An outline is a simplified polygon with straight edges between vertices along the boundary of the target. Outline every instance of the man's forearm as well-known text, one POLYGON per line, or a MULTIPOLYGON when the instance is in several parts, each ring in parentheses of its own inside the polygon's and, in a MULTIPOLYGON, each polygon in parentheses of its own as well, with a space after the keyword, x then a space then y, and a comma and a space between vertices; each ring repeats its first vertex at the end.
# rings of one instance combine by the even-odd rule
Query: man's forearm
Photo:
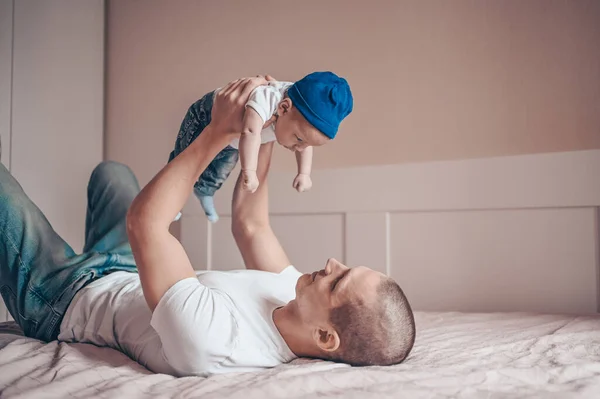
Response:
POLYGON ((175 284, 183 279, 195 277, 195 271, 181 243, 169 233, 169 226, 177 213, 184 205, 198 177, 232 138, 241 132, 244 106, 252 90, 265 81, 260 78, 244 78, 228 83, 216 96, 213 104, 211 123, 204 130, 201 135, 180 154, 162 169, 138 195, 133 202, 127 214, 127 233, 132 252, 137 266, 145 299, 152 312, 166 292, 175 284))
POLYGON ((219 152, 226 146, 230 139, 225 135, 216 133, 209 125, 186 149, 161 170, 144 188, 132 203, 129 213, 129 219, 133 218, 137 223, 151 223, 168 227, 178 213, 182 209, 190 194, 197 179, 219 152))
POLYGON ((232 231, 247 268, 252 269, 278 273, 290 264, 289 260, 284 250, 273 232, 269 222, 268 203, 268 186, 267 177, 274 143, 269 143, 261 146, 258 162, 257 173, 261 183, 256 192, 252 194, 241 189, 241 175, 237 182, 232 205, 232 231))
POLYGON ((232 205, 232 226, 234 234, 254 229, 260 226, 264 226, 269 224, 268 204, 268 184, 267 179, 273 147, 272 143, 262 145, 259 151, 257 169, 257 175, 261 183, 256 192, 252 193, 246 191, 242 189, 242 183, 238 181, 234 190, 232 205))

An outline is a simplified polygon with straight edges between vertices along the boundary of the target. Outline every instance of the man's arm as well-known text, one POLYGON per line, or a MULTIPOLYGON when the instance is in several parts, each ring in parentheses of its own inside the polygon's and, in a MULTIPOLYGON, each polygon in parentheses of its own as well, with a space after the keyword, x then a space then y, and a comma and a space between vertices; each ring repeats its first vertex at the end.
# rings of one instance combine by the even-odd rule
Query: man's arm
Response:
POLYGON ((247 192, 242 189, 242 173, 238 178, 234 192, 232 206, 232 231, 247 268, 252 269, 278 273, 290 265, 289 259, 271 228, 268 210, 268 175, 274 142, 262 144, 259 154, 257 169, 258 178, 261 183, 256 192, 252 193, 247 192))
POLYGON ((263 77, 251 79, 240 79, 225 86, 216 96, 212 112, 212 120, 199 137, 178 156, 164 167, 138 195, 134 200, 127 214, 127 234, 137 266, 145 298, 152 312, 169 288, 182 279, 196 276, 188 257, 178 240, 169 233, 169 226, 176 215, 183 207, 193 188, 194 183, 212 160, 233 138, 241 132, 244 106, 252 90, 258 86, 267 82, 263 77))

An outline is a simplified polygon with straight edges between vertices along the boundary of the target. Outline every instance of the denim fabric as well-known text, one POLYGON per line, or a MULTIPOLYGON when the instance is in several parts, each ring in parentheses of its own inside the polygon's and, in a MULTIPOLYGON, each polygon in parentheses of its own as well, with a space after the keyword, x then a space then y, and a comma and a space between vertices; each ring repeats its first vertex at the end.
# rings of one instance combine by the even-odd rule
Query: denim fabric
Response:
MULTIPOLYGON (((190 106, 186 115, 181 124, 174 148, 169 157, 169 162, 182 152, 198 137, 203 130, 210 122, 214 96, 214 92, 210 92, 190 106)), ((194 187, 194 192, 197 197, 208 196, 212 197, 228 177, 239 159, 238 150, 230 146, 228 146, 219 153, 200 176, 194 187)))
POLYGON ((115 271, 138 272, 136 267, 126 233, 126 213, 132 201, 140 189, 136 178, 128 167, 114 162, 104 162, 97 166, 91 176, 88 186, 88 201, 84 252, 78 255, 55 231, 37 206, 31 201, 17 182, 4 166, 0 164, 0 291, 9 311, 27 336, 47 341, 54 340, 58 335, 62 319, 70 303, 77 292, 89 283, 115 271))

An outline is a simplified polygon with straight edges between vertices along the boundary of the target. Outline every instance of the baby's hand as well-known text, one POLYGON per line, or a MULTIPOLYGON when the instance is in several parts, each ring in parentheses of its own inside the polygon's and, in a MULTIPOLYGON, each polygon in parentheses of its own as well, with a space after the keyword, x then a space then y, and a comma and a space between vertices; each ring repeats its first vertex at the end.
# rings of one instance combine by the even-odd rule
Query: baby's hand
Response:
POLYGON ((312 186, 312 181, 310 176, 306 174, 298 174, 294 180, 293 185, 293 187, 299 192, 309 191, 312 186))
POLYGON ((259 185, 259 180, 255 171, 243 171, 243 189, 252 193, 254 193, 257 189, 259 185))

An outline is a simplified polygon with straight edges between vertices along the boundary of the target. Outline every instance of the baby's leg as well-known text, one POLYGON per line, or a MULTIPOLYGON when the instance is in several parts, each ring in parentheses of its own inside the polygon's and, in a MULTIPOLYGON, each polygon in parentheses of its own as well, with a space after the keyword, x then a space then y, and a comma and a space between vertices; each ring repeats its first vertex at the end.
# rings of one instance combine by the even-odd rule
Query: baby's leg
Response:
POLYGON ((186 149, 201 133, 204 129, 211 121, 211 114, 212 110, 214 93, 212 92, 207 94, 190 106, 180 126, 173 151, 171 152, 168 160, 169 162, 186 149))
MULTIPOLYGON (((214 96, 214 92, 212 92, 207 94, 190 106, 181 124, 177 137, 173 151, 170 153, 168 162, 172 161, 177 156, 182 152, 200 135, 203 130, 211 121, 211 115, 214 96)), ((181 216, 181 212, 180 211, 173 221, 179 220, 181 216)))
POLYGON ((219 218, 215 208, 213 198, 216 191, 221 187, 223 183, 228 177, 238 161, 239 155, 238 150, 232 147, 228 146, 217 155, 202 174, 199 179, 194 188, 194 192, 200 201, 206 215, 211 222, 216 222, 219 218))

